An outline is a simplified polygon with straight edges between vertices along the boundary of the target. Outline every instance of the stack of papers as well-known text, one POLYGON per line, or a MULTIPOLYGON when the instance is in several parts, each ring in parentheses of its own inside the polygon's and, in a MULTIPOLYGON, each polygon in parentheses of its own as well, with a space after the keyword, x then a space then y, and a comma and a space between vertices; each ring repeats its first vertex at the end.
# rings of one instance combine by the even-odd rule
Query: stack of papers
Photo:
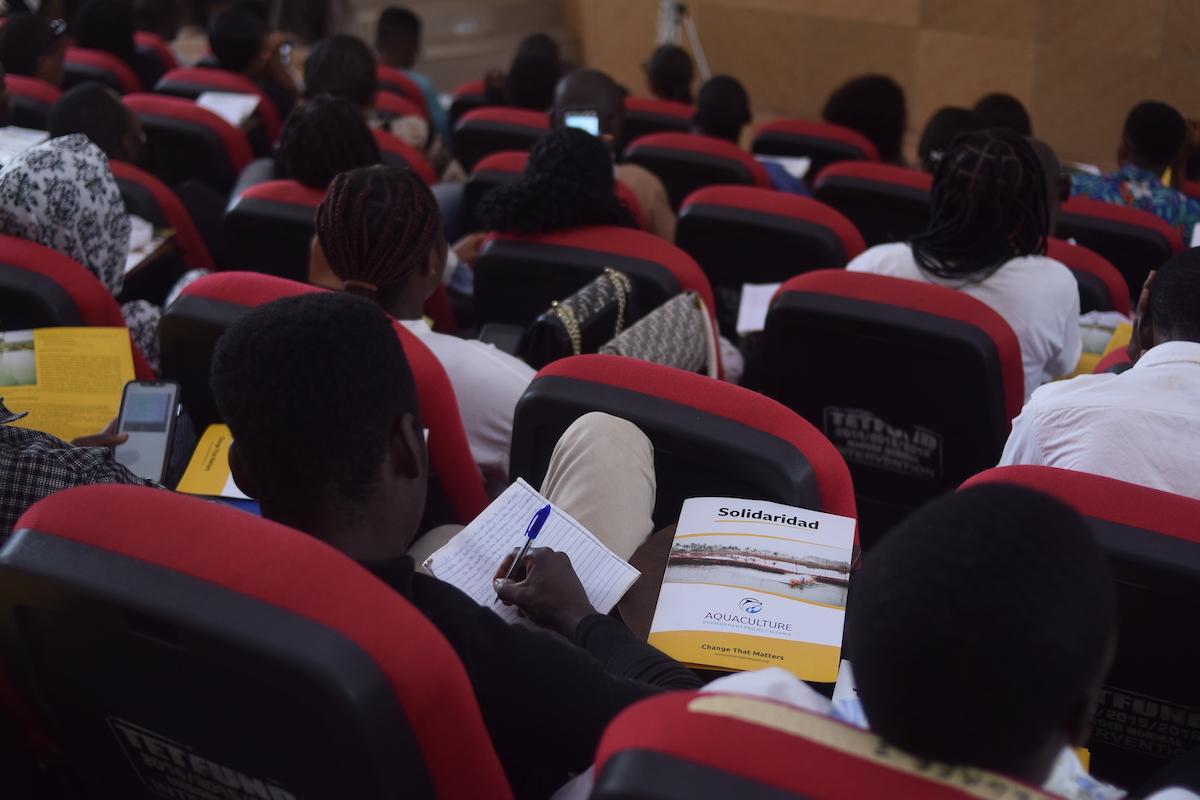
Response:
POLYGON ((196 101, 197 105, 216 114, 233 126, 240 127, 245 123, 256 110, 260 101, 260 96, 252 94, 212 91, 207 91, 200 94, 196 101))
POLYGON ((782 284, 778 283, 771 284, 743 284, 736 325, 737 334, 742 335, 763 331, 771 299, 782 284))

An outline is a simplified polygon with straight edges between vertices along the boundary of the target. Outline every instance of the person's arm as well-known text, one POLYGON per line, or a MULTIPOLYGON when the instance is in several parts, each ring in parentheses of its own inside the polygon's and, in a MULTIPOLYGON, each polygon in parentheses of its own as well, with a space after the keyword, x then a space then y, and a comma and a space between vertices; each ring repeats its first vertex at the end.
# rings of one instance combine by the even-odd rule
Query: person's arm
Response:
POLYGON ((997 466, 1026 465, 1047 465, 1037 434, 1037 393, 1035 392, 1018 416, 1013 421, 1011 431, 997 466))

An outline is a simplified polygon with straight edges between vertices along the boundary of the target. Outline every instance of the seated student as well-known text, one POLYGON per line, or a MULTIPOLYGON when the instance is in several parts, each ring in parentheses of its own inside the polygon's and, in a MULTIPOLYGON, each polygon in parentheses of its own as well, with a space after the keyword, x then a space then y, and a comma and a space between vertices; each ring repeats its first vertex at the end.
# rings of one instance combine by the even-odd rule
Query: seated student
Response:
MULTIPOLYGON (((564 115, 566 110, 573 108, 590 108, 598 111, 601 138, 610 149, 619 141, 625 116, 624 91, 610 76, 596 70, 582 69, 571 73, 560 81, 556 90, 552 121, 554 128, 565 128, 564 115)), ((650 232, 670 242, 674 241, 676 218, 670 206, 667 192, 661 181, 649 170, 634 164, 619 164, 616 168, 616 178, 636 196, 650 232)))
POLYGON ((431 79, 413 69, 422 48, 422 21, 416 14, 406 8, 390 7, 381 12, 376 31, 375 48, 381 64, 400 70, 417 84, 424 95, 434 131, 448 147, 451 140, 451 133, 448 110, 441 105, 436 87, 431 79))
POLYGON ((1127 351, 1135 366, 1120 374, 1081 375, 1069 381, 1051 384, 1036 390, 1014 423, 999 464, 1045 465, 1091 473, 1200 499, 1200 408, 1195 400, 1200 396, 1200 250, 1190 248, 1172 257, 1149 278, 1139 300, 1133 335, 1127 351))
MULTIPOLYGON (((587 769, 604 726, 625 706, 664 689, 690 689, 700 684, 690 671, 633 636, 621 623, 592 609, 566 556, 544 548, 533 549, 524 581, 498 581, 499 598, 517 604, 532 622, 561 634, 565 639, 523 626, 512 626, 453 587, 417 570, 409 549, 422 515, 429 469, 412 375, 389 318, 371 302, 345 293, 319 293, 281 299, 258 308, 231 324, 217 344, 212 364, 212 389, 218 407, 234 435, 229 461, 238 486, 259 501, 263 516, 319 538, 361 563, 425 614, 449 641, 465 667, 497 754, 517 798, 546 797, 573 772, 587 769), (317 447, 296 433, 315 419, 337 420, 337 434, 317 447)), ((638 506, 648 534, 654 494, 652 448, 633 424, 605 415, 587 415, 566 432, 553 454, 544 493, 576 518, 577 500, 602 511, 591 518, 605 527, 604 511, 627 518, 627 506, 638 506)), ((392 227, 429 241, 429 218, 408 218, 392 227)), ((395 248, 404 238, 371 249, 372 254, 406 253, 395 248)), ((408 187, 428 191, 415 177, 408 187)))
POLYGON ((67 43, 65 36, 66 26, 59 20, 56 25, 39 17, 27 14, 11 15, 0 29, 0 60, 7 74, 36 78, 57 87, 61 86, 64 72, 64 60, 67 43))
MULTIPOLYGON (((743 86, 734 78, 727 76, 714 76, 700 88, 694 120, 696 133, 739 144, 742 130, 752 119, 749 98, 743 86)), ((804 184, 792 176, 779 163, 768 160, 759 160, 770 177, 774 189, 807 197, 811 196, 804 184)))
POLYGON ((378 166, 355 170, 334 178, 317 213, 312 272, 332 271, 348 292, 369 298, 411 330, 432 350, 445 368, 453 385, 472 454, 493 497, 507 487, 514 407, 536 373, 531 367, 488 344, 433 332, 424 320, 423 303, 442 281, 448 255, 440 212, 432 193, 410 169, 378 166))
POLYGON ((1032 136, 1032 128, 1030 118, 1022 103, 1012 95, 1001 93, 994 93, 983 96, 971 110, 986 122, 985 127, 998 127, 1007 128, 1027 137, 1032 136))
POLYGON ((691 58, 686 51, 675 45, 668 45, 657 47, 644 67, 651 93, 655 98, 689 104, 693 103, 692 96, 693 67, 691 58))
POLYGON ((294 107, 299 94, 295 84, 282 61, 281 46, 283 42, 282 33, 267 33, 260 19, 243 5, 237 5, 213 17, 208 26, 209 43, 219 68, 242 75, 252 80, 270 99, 281 119, 286 117, 294 107))
POLYGON ((379 146, 358 109, 347 100, 323 94, 299 106, 289 115, 282 129, 275 155, 277 164, 276 177, 293 179, 310 188, 324 191, 338 174, 358 168, 381 163, 379 146))
POLYGON ((181 8, 176 0, 135 0, 134 5, 135 23, 137 30, 155 34, 165 42, 169 43, 174 41, 178 35, 182 20, 181 8))
POLYGON ((507 73, 502 69, 491 69, 485 74, 483 100, 485 105, 496 106, 511 106, 545 111, 550 104, 543 106, 531 103, 524 103, 513 99, 512 94, 516 93, 518 97, 529 97, 535 93, 540 97, 544 97, 545 87, 549 75, 553 72, 555 82, 570 71, 570 67, 562 62, 559 46, 553 38, 543 33, 535 33, 526 37, 519 43, 507 73), (515 69, 518 74, 515 79, 511 76, 515 69), (553 70, 547 68, 552 64, 553 70))
POLYGON ((1200 220, 1200 203, 1163 184, 1162 176, 1169 166, 1183 167, 1177 161, 1186 142, 1188 131, 1184 118, 1171 106, 1158 102, 1143 102, 1133 109, 1126 119, 1122 138, 1117 155, 1119 170, 1097 176, 1082 174, 1073 176, 1072 194, 1141 209, 1157 215, 1175 227, 1187 242, 1190 238, 1193 226, 1200 220))
POLYGON ((536 111, 548 111, 553 104, 555 88, 561 76, 558 62, 542 54, 533 54, 516 57, 505 76, 502 105, 536 111))
POLYGON ((1054 149, 1042 140, 1029 138, 1028 141, 1041 163, 1046 181, 1046 190, 1048 218, 1047 236, 1056 236, 1057 225, 1062 213, 1062 204, 1070 197, 1071 187, 1071 177, 1062 172, 1061 163, 1054 149))
POLYGON ((156 58, 137 52, 134 41, 135 26, 132 3, 127 0, 89 0, 80 9, 71 21, 70 31, 78 47, 105 51, 117 57, 129 66, 141 81, 144 91, 150 92, 165 71, 156 58))
POLYGON ((852 128, 874 143, 884 163, 906 166, 901 150, 903 136, 907 121, 906 103, 903 89, 891 78, 880 75, 869 75, 849 81, 830 96, 821 114, 824 121, 852 128))
POLYGON ((919 141, 917 168, 921 171, 932 174, 950 146, 959 134, 980 130, 989 126, 974 112, 955 107, 943 107, 932 116, 926 126, 919 141))
POLYGON ((989 305, 1012 327, 1020 344, 1024 369, 1026 399, 1040 384, 1073 371, 1083 350, 1079 330, 1079 298, 1076 280, 1064 265, 1045 256, 1048 219, 1046 185, 1041 163, 1025 138, 1005 129, 989 129, 959 136, 938 166, 933 180, 931 221, 927 230, 906 242, 876 245, 854 259, 846 269, 928 282, 957 289, 989 305))

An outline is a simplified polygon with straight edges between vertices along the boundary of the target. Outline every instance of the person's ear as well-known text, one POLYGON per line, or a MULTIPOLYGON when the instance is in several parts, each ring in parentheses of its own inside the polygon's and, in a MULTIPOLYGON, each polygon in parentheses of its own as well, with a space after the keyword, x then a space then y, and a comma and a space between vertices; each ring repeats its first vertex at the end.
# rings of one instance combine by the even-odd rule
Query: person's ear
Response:
POLYGON ((418 479, 426 469, 424 434, 414 414, 406 413, 395 421, 389 442, 392 463, 396 473, 410 480, 418 479))
POLYGON ((227 456, 232 476, 236 485, 244 494, 253 499, 257 498, 259 494, 256 483, 246 468, 235 441, 230 443, 227 456))
POLYGON ((1060 174, 1059 179, 1059 200, 1062 202, 1066 202, 1071 197, 1072 181, 1070 175, 1060 174))
POLYGON ((1119 165, 1123 165, 1129 163, 1131 154, 1131 149, 1128 140, 1123 136, 1118 148, 1117 161, 1119 165))

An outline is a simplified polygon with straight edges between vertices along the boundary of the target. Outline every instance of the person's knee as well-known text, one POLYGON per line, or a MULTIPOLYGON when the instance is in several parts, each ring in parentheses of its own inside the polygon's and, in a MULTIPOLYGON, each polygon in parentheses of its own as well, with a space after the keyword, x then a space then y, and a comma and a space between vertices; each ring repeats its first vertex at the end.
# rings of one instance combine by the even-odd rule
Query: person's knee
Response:
POLYGON ((649 439, 639 427, 628 420, 603 412, 590 412, 576 419, 563 434, 563 441, 594 441, 614 445, 621 445, 632 451, 644 453, 648 458, 652 458, 653 449, 649 439))

